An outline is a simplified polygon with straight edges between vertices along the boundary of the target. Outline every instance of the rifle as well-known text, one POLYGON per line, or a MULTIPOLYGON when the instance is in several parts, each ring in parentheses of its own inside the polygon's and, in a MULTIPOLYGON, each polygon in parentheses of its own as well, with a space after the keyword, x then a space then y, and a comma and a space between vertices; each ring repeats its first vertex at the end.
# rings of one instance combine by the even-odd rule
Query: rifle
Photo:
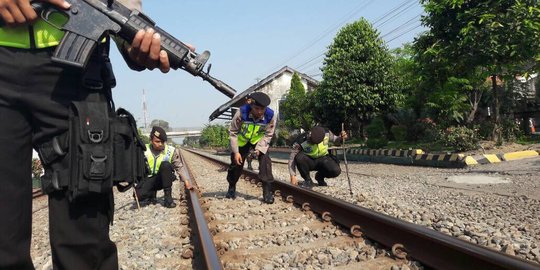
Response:
MULTIPOLYGON (((156 25, 149 17, 137 10, 131 10, 114 0, 70 0, 71 7, 66 11, 48 3, 33 1, 31 4, 40 17, 51 25, 64 31, 65 35, 55 50, 52 60, 65 65, 80 68, 85 68, 95 47, 105 36, 112 34, 131 44, 135 35, 139 30, 151 28, 161 35, 161 49, 167 51, 171 68, 184 70, 207 81, 219 91, 231 98, 235 95, 236 91, 225 83, 209 75, 211 64, 209 64, 206 72, 202 70, 210 56, 210 51, 205 51, 200 54, 190 51, 189 47, 156 25), (61 13, 68 19, 66 24, 62 26, 55 25, 49 18, 52 13, 61 13)), ((0 28, 5 24, 0 18, 0 28)))

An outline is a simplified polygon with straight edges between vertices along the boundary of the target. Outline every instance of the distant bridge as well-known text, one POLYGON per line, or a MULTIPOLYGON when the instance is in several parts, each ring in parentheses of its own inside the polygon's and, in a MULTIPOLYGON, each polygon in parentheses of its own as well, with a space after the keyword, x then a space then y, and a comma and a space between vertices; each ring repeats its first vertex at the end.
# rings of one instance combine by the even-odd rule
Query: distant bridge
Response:
MULTIPOLYGON (((198 127, 189 127, 187 128, 170 128, 166 131, 167 135, 167 137, 171 138, 184 137, 194 137, 201 136, 202 128, 198 127)), ((151 127, 146 129, 142 129, 143 134, 148 135, 149 135, 151 131, 151 127)))

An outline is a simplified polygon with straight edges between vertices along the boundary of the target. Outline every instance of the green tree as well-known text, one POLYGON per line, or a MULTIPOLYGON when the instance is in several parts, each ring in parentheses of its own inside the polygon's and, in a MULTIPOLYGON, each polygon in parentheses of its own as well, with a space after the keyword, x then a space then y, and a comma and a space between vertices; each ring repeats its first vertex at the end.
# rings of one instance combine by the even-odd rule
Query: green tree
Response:
POLYGON ((149 144, 150 142, 150 137, 142 133, 144 132, 139 128, 138 131, 138 133, 140 137, 144 144, 149 144))
POLYGON ((194 147, 199 147, 199 137, 185 137, 183 141, 183 145, 185 146, 194 147))
POLYGON ((283 116, 285 125, 291 129, 300 129, 309 130, 314 124, 314 119, 311 111, 310 96, 312 94, 306 92, 299 75, 295 72, 292 77, 290 90, 283 101, 280 106, 280 112, 283 116))
POLYGON ((199 140, 200 147, 215 147, 226 148, 229 143, 229 135, 227 126, 217 124, 215 125, 206 125, 201 132, 201 136, 199 140))
POLYGON ((333 130, 340 130, 342 122, 350 123, 355 122, 363 123, 378 113, 394 110, 401 96, 396 85, 396 79, 392 69, 393 59, 379 34, 368 21, 363 19, 347 25, 341 29, 330 46, 325 58, 323 68, 323 79, 320 86, 314 93, 314 107, 316 119, 320 122, 325 123, 333 130))
POLYGON ((394 49, 390 52, 393 56, 394 62, 392 66, 393 72, 396 76, 396 87, 398 87, 405 98, 405 104, 401 104, 409 108, 416 106, 416 104, 423 104, 423 100, 421 100, 417 94, 418 84, 420 83, 421 79, 417 71, 417 64, 414 58, 415 52, 412 44, 408 43, 403 46, 404 47, 394 49))
POLYGON ((539 69, 540 60, 540 10, 535 0, 420 0, 424 5, 426 13, 422 20, 425 25, 430 29, 427 38, 423 40, 428 53, 436 59, 452 59, 447 62, 448 66, 459 72, 471 74, 478 68, 484 68, 491 77, 492 83, 494 122, 494 137, 500 140, 500 134, 498 127, 500 123, 499 104, 500 88, 497 83, 498 78, 510 79, 517 74, 527 74, 539 69))

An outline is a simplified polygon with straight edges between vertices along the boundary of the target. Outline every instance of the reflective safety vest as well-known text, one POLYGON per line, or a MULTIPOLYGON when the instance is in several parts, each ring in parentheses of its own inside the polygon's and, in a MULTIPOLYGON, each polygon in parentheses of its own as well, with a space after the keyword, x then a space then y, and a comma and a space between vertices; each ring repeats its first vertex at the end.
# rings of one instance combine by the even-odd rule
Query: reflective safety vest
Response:
POLYGON ((163 151, 162 151, 156 156, 152 153, 150 144, 146 144, 146 150, 145 155, 148 161, 150 172, 149 177, 154 176, 158 173, 160 166, 163 161, 167 161, 172 163, 173 157, 174 152, 175 148, 171 146, 167 145, 165 145, 165 147, 163 151))
POLYGON ((312 158, 317 158, 322 157, 328 155, 328 153, 329 133, 325 133, 325 136, 322 142, 318 144, 310 144, 307 140, 305 141, 301 144, 302 148, 306 155, 307 155, 312 158))
MULTIPOLYGON (((0 46, 12 47, 25 49, 34 48, 45 48, 55 46, 59 44, 64 35, 63 31, 51 25, 42 19, 38 19, 33 25, 29 26, 26 25, 13 28, 4 27, 0 28, 0 46)), ((59 26, 64 25, 67 20, 62 14, 56 13, 52 13, 49 17, 49 21, 53 24, 59 26)))
POLYGON ((257 144, 264 136, 267 127, 274 115, 274 111, 267 107, 262 120, 256 121, 249 117, 251 109, 251 105, 247 104, 240 108, 242 123, 238 137, 238 146, 240 147, 245 146, 248 142, 253 145, 257 144))

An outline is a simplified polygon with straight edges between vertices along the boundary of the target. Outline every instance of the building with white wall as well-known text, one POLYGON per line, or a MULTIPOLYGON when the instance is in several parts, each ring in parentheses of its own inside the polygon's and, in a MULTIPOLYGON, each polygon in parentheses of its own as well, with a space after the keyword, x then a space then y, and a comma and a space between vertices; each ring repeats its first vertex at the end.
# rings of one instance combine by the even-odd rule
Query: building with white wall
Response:
POLYGON ((292 77, 295 72, 299 75, 302 83, 307 91, 313 91, 319 83, 318 81, 307 75, 299 72, 287 66, 286 66, 266 77, 239 94, 229 101, 221 106, 212 113, 210 117, 210 121, 217 119, 231 119, 234 110, 245 104, 246 97, 253 92, 262 92, 267 94, 271 99, 271 103, 269 106, 274 110, 277 115, 279 115, 279 110, 280 100, 281 102, 290 89, 292 77))

